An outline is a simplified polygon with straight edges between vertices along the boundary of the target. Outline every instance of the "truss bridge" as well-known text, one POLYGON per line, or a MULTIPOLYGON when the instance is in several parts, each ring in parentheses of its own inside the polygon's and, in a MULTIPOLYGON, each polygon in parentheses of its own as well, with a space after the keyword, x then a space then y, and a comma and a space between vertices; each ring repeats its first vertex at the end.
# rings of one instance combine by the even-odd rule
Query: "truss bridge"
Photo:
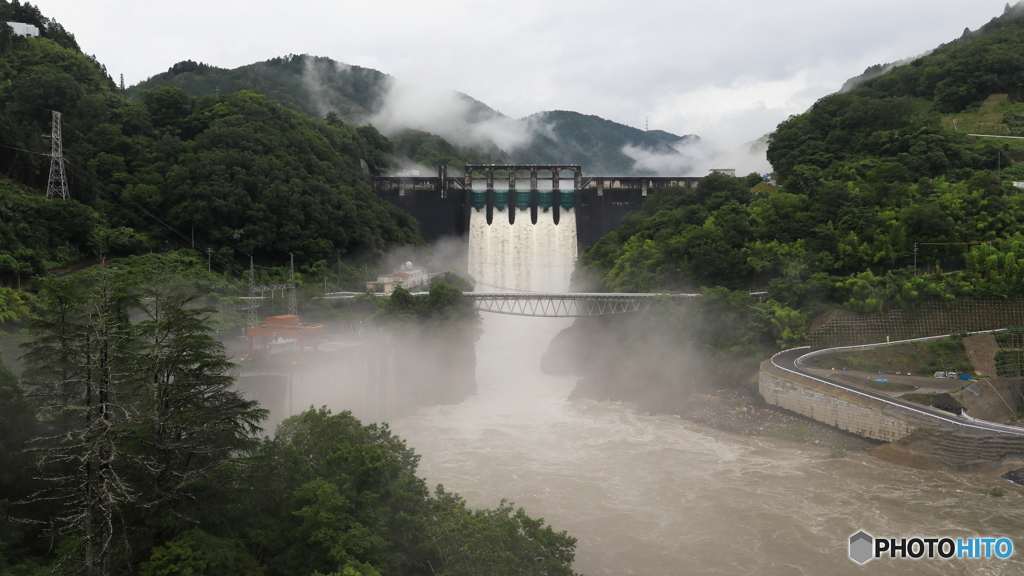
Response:
POLYGON ((624 293, 518 293, 496 292, 468 292, 463 295, 472 301, 475 309, 479 311, 522 316, 545 317, 574 317, 607 315, 633 312, 647 309, 665 302, 697 298, 700 294, 624 293))

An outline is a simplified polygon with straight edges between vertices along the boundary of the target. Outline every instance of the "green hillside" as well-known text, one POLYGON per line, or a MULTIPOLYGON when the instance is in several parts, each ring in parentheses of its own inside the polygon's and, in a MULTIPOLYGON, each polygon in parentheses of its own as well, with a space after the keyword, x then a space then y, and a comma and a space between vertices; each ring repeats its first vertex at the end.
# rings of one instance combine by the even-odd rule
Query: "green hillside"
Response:
POLYGON ((457 147, 440 137, 420 130, 407 129, 391 135, 390 139, 394 146, 394 154, 400 159, 407 159, 431 169, 443 164, 449 166, 449 174, 453 176, 458 175, 465 164, 504 164, 510 162, 508 154, 495 147, 488 152, 473 147, 457 147))
POLYGON ((387 169, 392 144, 371 127, 356 127, 333 120, 316 120, 248 91, 194 98, 174 86, 143 93, 135 100, 127 99, 96 61, 49 38, 17 37, 6 44, 0 76, 0 212, 0 238, 11 239, 0 244, 0 283, 14 285, 17 276, 26 277, 82 259, 167 250, 194 243, 211 249, 222 271, 248 266, 248 253, 264 264, 282 264, 293 253, 300 267, 312 269, 356 256, 371 257, 393 245, 420 243, 414 219, 379 198, 364 182, 364 170, 376 173, 387 169), (47 203, 43 198, 49 173, 49 155, 50 110, 62 111, 63 142, 71 199, 47 203))
MULTIPOLYGON (((1024 194, 1011 181, 1024 181, 1020 140, 968 136, 969 131, 1024 136, 1024 10, 1020 3, 979 31, 939 47, 930 54, 865 82, 849 92, 822 97, 808 112, 783 121, 771 135, 767 154, 783 187, 777 191, 761 185, 755 174, 741 179, 712 174, 695 189, 667 189, 649 198, 640 212, 628 216, 619 228, 582 254, 575 279, 579 288, 645 292, 662 290, 703 291, 709 297, 677 319, 662 314, 653 325, 619 326, 624 349, 642 349, 645 331, 666 330, 679 348, 694 347, 713 357, 723 374, 708 379, 735 383, 740 376, 735 367, 752 367, 772 349, 802 343, 815 315, 836 308, 865 313, 961 298, 1004 299, 1024 294, 1024 194), (751 307, 747 289, 767 290, 768 299, 751 307), (715 313, 738 320, 727 326, 702 320, 715 313), (722 290, 735 290, 732 300, 722 290)), ((645 355, 638 359, 612 358, 609 363, 653 364, 659 359, 645 355)))
MULTIPOLYGON (((326 118, 330 112, 346 123, 365 123, 384 106, 391 78, 381 72, 308 55, 290 55, 229 70, 190 61, 179 62, 168 70, 127 89, 126 94, 134 100, 146 92, 169 86, 176 87, 196 98, 217 93, 223 94, 246 90, 265 95, 269 100, 316 118, 326 118)), ((597 117, 568 111, 552 111, 534 114, 519 121, 532 137, 528 145, 512 150, 501 150, 497 146, 449 142, 437 135, 430 135, 431 144, 426 145, 427 133, 411 128, 390 134, 396 141, 395 153, 401 158, 431 167, 443 159, 454 165, 479 162, 548 163, 581 164, 588 174, 654 174, 636 169, 635 160, 622 151, 627 146, 637 147, 649 153, 683 157, 671 146, 683 138, 663 131, 647 132, 597 117)), ((464 101, 466 112, 463 120, 469 125, 505 118, 501 113, 466 95, 452 92, 453 97, 464 101)))
POLYGON ((685 158, 670 144, 683 139, 663 131, 647 132, 595 116, 569 111, 549 111, 529 116, 525 120, 529 125, 546 127, 535 131, 533 140, 529 146, 511 153, 513 160, 523 163, 550 163, 557 162, 583 165, 586 174, 599 175, 652 175, 652 172, 640 170, 635 166, 635 160, 622 150, 628 146, 636 147, 648 153, 685 158))
POLYGON ((1024 287, 1012 261, 1023 231, 1024 201, 1010 182, 1024 180, 1024 167, 1012 161, 1021 158, 1021 140, 970 137, 968 133, 1023 135, 1024 108, 1017 100, 1024 82, 1024 25, 1019 4, 980 30, 936 49, 931 54, 870 80, 850 92, 823 97, 807 112, 782 122, 771 136, 768 155, 783 187, 780 193, 724 196, 725 183, 701 192, 672 192, 650 201, 644 211, 627 219, 622 228, 581 257, 591 273, 611 289, 693 289, 701 286, 776 287, 781 302, 799 307, 805 303, 783 285, 804 293, 817 285, 815 299, 876 309, 909 300, 943 295, 1002 297, 1018 293, 1024 287), (958 271, 924 281, 920 271, 958 271), (908 275, 918 244, 918 276, 908 275), (971 98, 961 101, 951 96, 952 85, 971 98), (702 264, 701 255, 708 250, 717 255, 702 264), (969 242, 989 242, 983 245, 942 245, 969 242), (983 265, 965 270, 976 259, 983 265))

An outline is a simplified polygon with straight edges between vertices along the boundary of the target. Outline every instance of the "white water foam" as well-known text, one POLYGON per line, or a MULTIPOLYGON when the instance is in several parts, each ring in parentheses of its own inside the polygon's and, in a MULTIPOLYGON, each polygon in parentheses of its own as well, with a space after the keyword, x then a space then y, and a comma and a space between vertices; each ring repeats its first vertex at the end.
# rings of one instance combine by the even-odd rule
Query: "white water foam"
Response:
POLYGON ((470 220, 469 272, 478 282, 477 291, 485 292, 502 291, 563 292, 567 290, 577 255, 577 237, 575 212, 571 209, 561 209, 559 223, 555 225, 553 210, 538 209, 537 224, 532 223, 529 210, 517 210, 514 224, 509 223, 507 210, 493 210, 491 225, 486 222, 486 208, 473 209, 470 220))

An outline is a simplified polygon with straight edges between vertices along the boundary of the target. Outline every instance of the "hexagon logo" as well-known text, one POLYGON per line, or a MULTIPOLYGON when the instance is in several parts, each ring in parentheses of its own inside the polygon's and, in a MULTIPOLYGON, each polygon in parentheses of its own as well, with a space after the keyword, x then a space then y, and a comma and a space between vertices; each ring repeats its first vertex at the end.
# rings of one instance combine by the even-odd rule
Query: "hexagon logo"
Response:
POLYGON ((859 564, 865 563, 873 558, 873 537, 862 530, 850 536, 849 543, 849 555, 851 559, 859 564))

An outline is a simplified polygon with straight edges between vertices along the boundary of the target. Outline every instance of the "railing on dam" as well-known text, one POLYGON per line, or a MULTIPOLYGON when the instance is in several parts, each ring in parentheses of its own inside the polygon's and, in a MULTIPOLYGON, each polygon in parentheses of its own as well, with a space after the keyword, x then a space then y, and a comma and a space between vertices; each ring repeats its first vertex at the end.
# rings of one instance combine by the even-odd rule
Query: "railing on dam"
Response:
POLYGON ((475 310, 512 315, 540 317, 577 317, 606 315, 633 312, 646 309, 662 303, 699 297, 699 294, 622 293, 534 293, 474 292, 465 294, 473 303, 475 310))

